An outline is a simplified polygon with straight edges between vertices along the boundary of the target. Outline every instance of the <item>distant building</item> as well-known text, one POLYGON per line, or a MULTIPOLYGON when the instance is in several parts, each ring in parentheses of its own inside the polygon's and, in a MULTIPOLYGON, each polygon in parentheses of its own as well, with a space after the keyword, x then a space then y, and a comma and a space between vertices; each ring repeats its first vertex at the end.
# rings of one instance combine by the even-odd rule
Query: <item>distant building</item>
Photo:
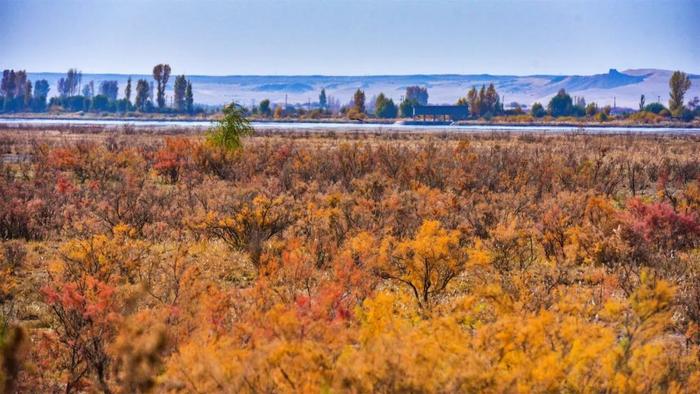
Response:
POLYGON ((450 120, 454 121, 461 120, 468 118, 468 107, 461 105, 426 105, 422 106, 417 106, 413 107, 413 118, 418 119, 422 117, 423 122, 430 120, 435 121, 445 121, 450 120))

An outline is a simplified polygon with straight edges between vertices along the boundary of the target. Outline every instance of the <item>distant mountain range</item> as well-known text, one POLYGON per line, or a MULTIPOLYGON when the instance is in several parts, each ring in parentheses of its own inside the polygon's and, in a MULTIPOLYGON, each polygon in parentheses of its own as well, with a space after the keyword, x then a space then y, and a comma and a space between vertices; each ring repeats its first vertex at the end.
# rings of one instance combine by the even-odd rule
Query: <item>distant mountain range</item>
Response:
MULTIPOLYGON (((453 104, 473 86, 494 83, 505 104, 513 102, 529 105, 536 101, 545 103, 560 89, 564 89, 572 95, 584 97, 587 102, 595 101, 600 105, 616 105, 620 107, 637 108, 641 94, 645 94, 647 103, 659 100, 666 105, 668 98, 668 81, 673 71, 656 69, 633 69, 620 72, 612 68, 608 73, 591 75, 534 75, 526 76, 481 74, 475 75, 383 75, 361 76, 199 76, 190 76, 193 86, 195 101, 200 104, 217 105, 234 101, 246 105, 268 98, 274 103, 283 103, 286 99, 289 104, 315 102, 321 89, 325 88, 328 95, 337 99, 343 104, 349 102, 355 90, 359 87, 365 91, 368 100, 381 92, 397 101, 401 99, 407 86, 415 85, 426 86, 429 92, 429 102, 435 104, 453 104)), ((93 80, 97 91, 100 80, 118 80, 121 96, 129 76, 121 74, 83 74, 83 84, 93 80)), ((58 79, 63 75, 59 73, 29 73, 30 80, 47 79, 51 86, 50 96, 55 94, 58 79)), ((700 95, 700 75, 691 74, 692 86, 687 99, 700 95)), ((133 80, 141 78, 151 80, 151 75, 131 75, 133 80)), ((172 89, 173 76, 168 85, 172 89)), ((172 95, 171 89, 167 94, 172 95)))

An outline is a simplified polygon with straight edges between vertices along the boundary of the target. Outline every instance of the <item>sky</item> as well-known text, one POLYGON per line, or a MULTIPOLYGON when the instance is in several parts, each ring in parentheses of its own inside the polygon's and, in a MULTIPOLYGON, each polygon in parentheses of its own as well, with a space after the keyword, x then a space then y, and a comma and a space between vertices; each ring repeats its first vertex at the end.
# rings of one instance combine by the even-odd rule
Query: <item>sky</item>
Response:
POLYGON ((492 1, 383 1, 297 0, 293 1, 61 0, 0 0, 0 68, 26 69, 31 72, 62 72, 74 66, 86 73, 113 73, 148 74, 155 63, 170 63, 174 73, 193 75, 371 75, 394 74, 505 74, 509 75, 606 73, 609 69, 652 68, 677 69, 700 74, 700 0, 634 1, 618 0, 492 1))

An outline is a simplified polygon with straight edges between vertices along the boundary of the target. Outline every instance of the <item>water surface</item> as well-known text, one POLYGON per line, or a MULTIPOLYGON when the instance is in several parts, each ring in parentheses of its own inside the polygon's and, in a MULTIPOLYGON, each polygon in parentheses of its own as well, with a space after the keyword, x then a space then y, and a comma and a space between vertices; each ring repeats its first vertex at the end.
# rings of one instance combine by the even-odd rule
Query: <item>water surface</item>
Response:
MULTIPOLYGON (((666 133, 675 134, 696 133, 700 134, 700 128, 645 127, 635 126, 628 127, 616 126, 605 127, 585 126, 529 125, 415 125, 359 123, 304 122, 251 122, 253 127, 260 130, 295 130, 321 132, 326 131, 407 131, 434 132, 476 132, 493 131, 516 132, 579 132, 602 133, 666 133)), ((13 125, 85 125, 108 126, 163 127, 208 128, 216 123, 212 121, 172 120, 132 120, 110 119, 42 119, 0 118, 0 124, 13 125)))

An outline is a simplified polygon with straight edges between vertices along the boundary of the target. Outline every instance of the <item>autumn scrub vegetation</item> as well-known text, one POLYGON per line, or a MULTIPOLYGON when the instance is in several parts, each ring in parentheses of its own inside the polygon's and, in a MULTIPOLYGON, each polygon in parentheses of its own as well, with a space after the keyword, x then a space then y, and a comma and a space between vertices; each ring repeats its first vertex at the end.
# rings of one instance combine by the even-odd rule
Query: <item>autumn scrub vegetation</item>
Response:
MULTIPOLYGON (((483 134, 286 134, 249 136, 236 108, 230 106, 228 119, 209 137, 176 133, 168 136, 144 132, 59 135, 7 130, 0 133, 0 384, 6 392, 281 392, 522 392, 693 392, 700 384, 700 140, 695 135, 483 134)), ((365 98, 356 94, 357 113, 365 98)))

